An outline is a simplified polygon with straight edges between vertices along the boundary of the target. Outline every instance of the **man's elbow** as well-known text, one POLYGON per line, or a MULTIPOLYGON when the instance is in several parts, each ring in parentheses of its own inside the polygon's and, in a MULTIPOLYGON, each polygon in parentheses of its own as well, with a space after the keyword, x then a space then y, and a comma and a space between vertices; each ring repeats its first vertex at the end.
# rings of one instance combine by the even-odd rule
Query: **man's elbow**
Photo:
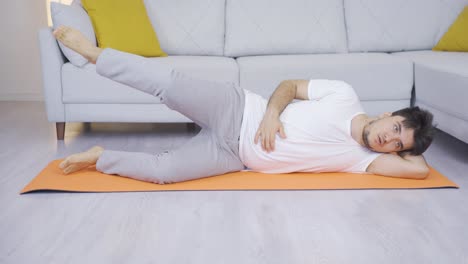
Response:
POLYGON ((418 179, 422 180, 427 178, 429 175, 430 171, 428 167, 422 167, 424 168, 420 168, 414 172, 412 176, 413 176, 414 179, 418 179))

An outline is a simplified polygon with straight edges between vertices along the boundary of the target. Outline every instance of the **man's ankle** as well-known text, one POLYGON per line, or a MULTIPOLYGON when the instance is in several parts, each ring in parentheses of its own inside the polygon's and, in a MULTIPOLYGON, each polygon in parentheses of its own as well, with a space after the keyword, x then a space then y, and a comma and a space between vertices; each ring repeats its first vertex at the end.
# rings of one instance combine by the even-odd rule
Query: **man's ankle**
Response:
POLYGON ((102 154, 102 152, 105 150, 100 150, 93 153, 94 154, 93 159, 94 164, 96 164, 99 158, 102 154))
POLYGON ((102 53, 103 49, 96 47, 94 47, 88 54, 87 58, 91 63, 96 64, 98 58, 101 53, 102 53))

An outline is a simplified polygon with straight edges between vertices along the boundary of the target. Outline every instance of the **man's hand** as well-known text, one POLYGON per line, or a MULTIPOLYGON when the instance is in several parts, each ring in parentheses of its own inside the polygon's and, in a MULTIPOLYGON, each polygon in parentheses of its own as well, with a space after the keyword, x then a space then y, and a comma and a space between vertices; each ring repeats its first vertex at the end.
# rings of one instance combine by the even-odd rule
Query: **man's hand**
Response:
POLYGON ((286 80, 281 82, 272 95, 269 100, 265 114, 255 136, 254 143, 257 144, 260 138, 262 142, 262 149, 268 152, 273 151, 275 147, 275 141, 276 133, 279 132, 281 138, 286 138, 283 126, 279 118, 280 115, 288 104, 295 99, 308 100, 308 88, 309 80, 286 80))
POLYGON ((275 141, 276 133, 279 132, 281 138, 286 138, 283 125, 278 117, 274 115, 270 115, 266 114, 261 122, 257 131, 255 137, 254 143, 257 144, 260 138, 262 145, 262 149, 267 152, 274 151, 275 145, 275 141))

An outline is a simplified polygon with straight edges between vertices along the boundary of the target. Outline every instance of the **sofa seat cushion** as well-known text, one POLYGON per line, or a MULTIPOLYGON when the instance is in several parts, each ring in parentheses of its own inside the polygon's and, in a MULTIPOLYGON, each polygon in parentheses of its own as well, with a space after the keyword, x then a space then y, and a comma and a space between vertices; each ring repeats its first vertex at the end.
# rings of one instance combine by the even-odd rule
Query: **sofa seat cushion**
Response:
POLYGON ((420 101, 446 112, 468 121, 468 104, 465 102, 468 97, 468 53, 458 52, 423 51, 415 52, 402 52, 393 54, 405 58, 415 63, 415 76, 416 100, 420 101))
POLYGON ((413 64, 408 60, 387 54, 377 53, 351 53, 347 54, 326 54, 304 55, 287 55, 243 57, 237 59, 239 66, 241 87, 257 93, 268 99, 282 80, 291 79, 333 79, 342 80, 352 85, 361 100, 372 103, 367 105, 363 102, 364 109, 370 114, 377 114, 383 111, 392 111, 409 106, 413 81, 413 64))
POLYGON ((414 62, 416 67, 426 67, 449 73, 453 73, 468 77, 468 52, 447 52, 441 51, 423 50, 421 51, 397 52, 391 54, 406 58, 414 62))
MULTIPOLYGON (((457 118, 468 122, 468 106, 467 102, 468 94, 468 53, 464 52, 451 52, 431 51, 400 52, 393 54, 399 57, 403 57, 415 63, 416 104, 422 104, 426 105, 457 118)), ((435 121, 438 122, 438 117, 435 115, 435 121)), ((445 128, 441 127, 442 131, 445 128)))
MULTIPOLYGON (((76 67, 70 63, 65 63, 62 68, 62 75, 63 103, 124 103, 128 104, 139 103, 160 103, 160 99, 136 89, 134 89, 126 85, 115 82, 96 73, 96 66, 93 64, 88 64, 81 68, 76 67)), ((226 82, 233 82, 238 84, 238 68, 234 59, 222 57, 202 56, 170 56, 161 58, 150 58, 148 59, 165 60, 179 70, 197 78, 226 82)))

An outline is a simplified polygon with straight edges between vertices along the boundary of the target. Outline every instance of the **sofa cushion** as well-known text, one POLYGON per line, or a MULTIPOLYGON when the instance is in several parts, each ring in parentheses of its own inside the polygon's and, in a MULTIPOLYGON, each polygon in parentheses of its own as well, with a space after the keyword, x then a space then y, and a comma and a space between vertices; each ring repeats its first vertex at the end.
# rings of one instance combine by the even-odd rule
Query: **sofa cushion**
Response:
POLYGON ((170 55, 212 55, 219 56, 223 55, 224 41, 225 1, 226 0, 199 0, 195 1, 189 0, 180 0, 176 1, 170 0, 144 0, 153 27, 157 33, 162 49, 170 55))
POLYGON ((161 50, 157 35, 152 26, 148 17, 146 9, 143 0, 124 1, 102 0, 82 0, 82 3, 92 21, 99 47, 102 48, 113 48, 118 50, 149 57, 155 57, 168 56, 165 52, 161 50))
MULTIPOLYGON (((90 40, 93 45, 97 45, 95 34, 91 21, 88 15, 84 9, 80 6, 74 5, 67 5, 55 2, 50 3, 52 21, 54 30, 60 26, 69 26, 74 28, 80 31, 84 36, 90 40)), ((76 66, 81 67, 87 63, 88 63, 88 60, 78 53, 69 48, 62 44, 62 42, 58 41, 59 46, 62 51, 64 55, 70 62, 76 66)))
POLYGON ((395 0, 391 1, 385 0, 344 0, 345 14, 348 38, 348 47, 350 51, 387 51, 420 50, 432 48, 455 20, 465 5, 468 5, 468 0, 452 0, 448 1, 434 0, 395 0))
POLYGON ((292 0, 288 1, 278 0, 227 0, 226 11, 226 33, 225 56, 242 56, 268 54, 328 53, 335 53, 346 52, 346 37, 343 12, 343 5, 341 0, 292 0))
POLYGON ((409 105, 413 83, 413 67, 412 63, 404 59, 386 54, 372 53, 352 53, 350 54, 327 54, 305 55, 289 55, 242 57, 237 59, 239 66, 241 87, 257 93, 266 98, 270 96, 282 80, 291 79, 333 79, 342 80, 351 84, 362 101, 389 101, 396 102, 385 105, 384 109, 378 107, 378 103, 374 104, 369 108, 364 107, 369 113, 374 114, 383 111, 393 111, 409 105))
POLYGON ((266 98, 270 96, 280 82, 286 79, 334 79, 346 81, 353 86, 361 100, 387 100, 410 99, 413 80, 412 63, 404 59, 386 54, 374 53, 352 53, 348 54, 327 54, 305 55, 285 55, 242 57, 237 59, 239 66, 241 87, 258 93, 266 98))
MULTIPOLYGON (((62 68, 62 77, 63 103, 125 103, 129 104, 136 103, 160 103, 160 99, 153 96, 101 76, 96 73, 96 66, 93 64, 87 64, 83 68, 79 68, 69 63, 65 63, 62 68)), ((197 78, 227 82, 233 82, 238 84, 238 68, 234 59, 230 58, 207 56, 170 56, 159 58, 148 58, 150 59, 165 60, 179 70, 197 78)))
POLYGON ((464 52, 447 52, 439 51, 425 50, 423 51, 414 51, 402 52, 390 53, 393 55, 408 59, 415 63, 416 68, 422 67, 426 67, 435 69, 442 72, 453 73, 467 77, 468 77, 468 53, 464 52))
MULTIPOLYGON (((415 76, 416 98, 416 103, 423 103, 460 119, 468 121, 468 106, 467 102, 468 94, 468 53, 464 52, 417 51, 419 52, 407 52, 393 53, 397 56, 406 58, 415 63, 415 76)), ((439 118, 435 117, 436 121, 439 118)))
POLYGON ((450 27, 437 44, 432 50, 447 51, 461 51, 465 52, 468 51, 468 6, 466 6, 459 16, 458 16, 456 20, 450 27))

